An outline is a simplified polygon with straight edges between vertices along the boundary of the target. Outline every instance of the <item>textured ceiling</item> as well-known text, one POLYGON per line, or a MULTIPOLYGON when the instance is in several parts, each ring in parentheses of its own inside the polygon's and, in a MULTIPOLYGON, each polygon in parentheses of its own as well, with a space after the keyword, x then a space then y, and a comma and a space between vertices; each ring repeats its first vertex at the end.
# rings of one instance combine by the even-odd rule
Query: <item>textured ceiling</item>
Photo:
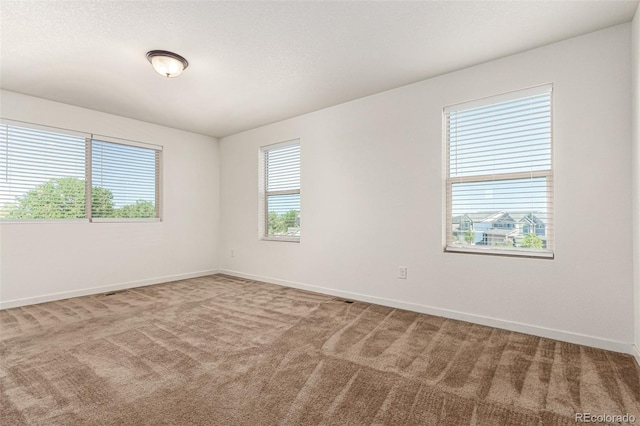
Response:
POLYGON ((0 88, 199 133, 220 137, 389 89, 451 71, 631 20, 639 1, 507 1, 344 2, 78 1, 4 1, 0 2, 1 46, 0 88), (156 49, 171 50, 187 58, 191 66, 177 79, 165 79, 154 72, 145 57, 146 51, 156 49))

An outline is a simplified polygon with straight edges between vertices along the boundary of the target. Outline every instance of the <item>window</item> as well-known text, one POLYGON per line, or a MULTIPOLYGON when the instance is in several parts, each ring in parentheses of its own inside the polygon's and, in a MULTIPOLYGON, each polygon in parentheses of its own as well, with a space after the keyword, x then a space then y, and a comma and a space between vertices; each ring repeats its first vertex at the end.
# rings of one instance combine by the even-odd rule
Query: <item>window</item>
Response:
POLYGON ((122 141, 106 141, 104 137, 95 137, 91 142, 91 161, 92 205, 91 218, 96 219, 128 219, 133 218, 144 219, 159 218, 158 204, 159 189, 160 149, 141 146, 133 146, 122 141))
POLYGON ((0 220, 6 221, 43 220, 77 220, 104 221, 159 220, 159 212, 161 147, 64 130, 2 120, 0 124, 0 220))
POLYGON ((299 241, 300 237, 300 144, 298 140, 262 147, 260 153, 260 211, 260 235, 262 239, 287 241, 299 241))
POLYGON ((85 192, 85 181, 86 139, 84 134, 69 132, 64 133, 41 127, 27 127, 10 125, 3 122, 0 125, 0 218, 21 220, 38 219, 84 219, 86 213, 85 192))
POLYGON ((553 215, 552 122, 552 85, 547 85, 444 108, 446 158, 446 224, 446 250, 451 251, 544 257, 553 257, 554 230, 553 215))

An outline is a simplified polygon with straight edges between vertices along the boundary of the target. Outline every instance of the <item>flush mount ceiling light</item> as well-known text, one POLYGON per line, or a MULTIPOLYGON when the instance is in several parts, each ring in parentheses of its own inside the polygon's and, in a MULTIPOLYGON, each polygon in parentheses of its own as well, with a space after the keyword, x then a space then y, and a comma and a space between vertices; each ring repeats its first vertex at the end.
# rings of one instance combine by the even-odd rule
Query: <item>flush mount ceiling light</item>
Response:
POLYGON ((168 51, 160 50, 153 50, 146 53, 147 58, 152 65, 156 72, 166 77, 171 78, 179 76, 182 72, 182 71, 188 67, 188 61, 180 55, 168 51))

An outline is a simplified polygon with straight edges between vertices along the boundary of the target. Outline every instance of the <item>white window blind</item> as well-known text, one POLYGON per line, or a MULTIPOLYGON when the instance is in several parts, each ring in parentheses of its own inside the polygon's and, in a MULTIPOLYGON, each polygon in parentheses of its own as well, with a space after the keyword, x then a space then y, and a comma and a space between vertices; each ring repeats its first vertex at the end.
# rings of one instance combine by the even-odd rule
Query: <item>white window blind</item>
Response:
POLYGON ((42 128, 38 126, 25 126, 4 121, 0 125, 0 218, 21 220, 42 219, 85 219, 86 202, 85 193, 86 136, 80 133, 42 128))
POLYGON ((135 146, 118 142, 107 141, 94 138, 91 142, 91 154, 92 210, 91 214, 93 219, 111 219, 115 218, 128 219, 144 219, 159 218, 158 206, 159 188, 160 157, 161 153, 160 147, 151 147, 135 146))
POLYGON ((552 86, 547 85, 444 108, 446 136, 446 250, 501 254, 552 257, 554 231, 553 210, 552 125, 552 86))
POLYGON ((263 237, 286 240, 299 241, 300 235, 300 145, 298 140, 266 147, 261 150, 263 171, 262 176, 261 191, 264 226, 263 237))
POLYGON ((105 137, 96 137, 89 134, 2 119, 0 123, 0 221, 58 220, 122 221, 143 220, 158 220, 160 216, 160 196, 161 146, 105 137))

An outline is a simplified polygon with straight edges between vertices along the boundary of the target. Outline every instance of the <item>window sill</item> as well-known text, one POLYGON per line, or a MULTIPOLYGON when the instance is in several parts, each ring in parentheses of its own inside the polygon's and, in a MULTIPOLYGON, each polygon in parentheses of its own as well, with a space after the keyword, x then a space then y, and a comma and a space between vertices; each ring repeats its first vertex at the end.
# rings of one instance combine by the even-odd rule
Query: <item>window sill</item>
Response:
POLYGON ((161 218, 94 218, 90 220, 81 218, 82 219, 4 219, 0 219, 0 224, 54 224, 67 224, 90 223, 136 223, 161 222, 161 218))
POLYGON ((505 249, 500 249, 491 247, 489 248, 480 248, 476 246, 471 246, 467 247, 461 246, 448 246, 443 250, 448 253, 460 253, 473 254, 488 255, 525 258, 536 258, 554 260, 554 252, 550 250, 531 251, 527 250, 505 249))
POLYGON ((300 238, 298 237, 262 237, 261 240, 264 241, 288 242, 300 243, 300 238))
POLYGON ((91 221, 93 223, 130 223, 151 222, 161 222, 161 218, 92 218, 91 221))
POLYGON ((89 223, 89 220, 81 218, 77 219, 6 219, 2 218, 4 219, 0 219, 0 224, 17 224, 21 225, 26 224, 68 224, 89 223))

